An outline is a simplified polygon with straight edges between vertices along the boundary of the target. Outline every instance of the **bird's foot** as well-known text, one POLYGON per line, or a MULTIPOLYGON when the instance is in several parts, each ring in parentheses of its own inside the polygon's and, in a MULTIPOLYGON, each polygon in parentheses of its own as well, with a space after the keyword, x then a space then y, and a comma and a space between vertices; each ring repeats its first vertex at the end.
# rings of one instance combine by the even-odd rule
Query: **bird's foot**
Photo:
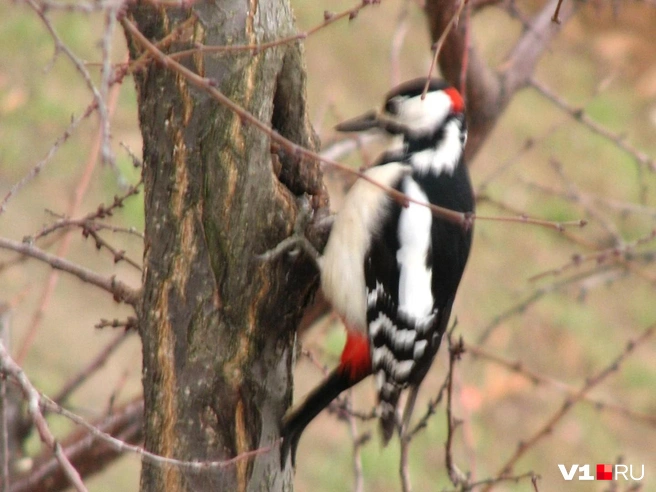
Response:
POLYGON ((314 262, 318 269, 320 269, 319 265, 321 256, 317 250, 305 236, 305 230, 314 217, 314 212, 307 194, 305 194, 297 199, 298 211, 292 235, 279 243, 273 248, 257 256, 260 261, 271 261, 276 259, 285 254, 292 257, 298 256, 302 251, 314 262))

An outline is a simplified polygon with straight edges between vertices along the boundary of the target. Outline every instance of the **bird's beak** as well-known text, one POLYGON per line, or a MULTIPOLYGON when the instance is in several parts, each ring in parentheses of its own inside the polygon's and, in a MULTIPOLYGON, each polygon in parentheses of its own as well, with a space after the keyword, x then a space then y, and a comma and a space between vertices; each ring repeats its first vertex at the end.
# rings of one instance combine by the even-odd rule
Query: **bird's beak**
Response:
POLYGON ((381 127, 377 112, 372 110, 355 118, 351 119, 339 124, 335 128, 336 130, 342 132, 359 132, 381 127))

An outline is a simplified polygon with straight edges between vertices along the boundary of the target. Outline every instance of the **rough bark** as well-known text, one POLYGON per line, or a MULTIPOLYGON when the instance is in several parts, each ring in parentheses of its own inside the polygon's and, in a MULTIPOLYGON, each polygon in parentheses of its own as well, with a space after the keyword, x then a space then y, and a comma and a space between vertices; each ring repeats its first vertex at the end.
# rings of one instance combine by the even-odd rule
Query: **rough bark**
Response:
MULTIPOLYGON (((143 347, 143 377, 145 408, 145 447, 154 453, 182 460, 221 460, 270 445, 278 440, 280 419, 291 401, 295 328, 316 285, 317 272, 304 257, 264 263, 255 257, 291 234, 297 211, 294 195, 306 192, 321 197, 316 202, 326 203, 318 164, 296 161, 282 154, 272 157, 269 138, 167 68, 152 64, 136 76, 143 148, 146 224, 144 292, 140 324, 143 347)), ((305 71, 300 45, 290 44, 255 53, 247 52, 218 56, 197 54, 184 60, 185 65, 202 75, 213 79, 221 92, 292 141, 313 149, 317 144, 306 114, 305 71)), ((154 43, 192 15, 197 16, 186 38, 167 47, 169 53, 191 47, 198 42, 208 45, 249 44, 270 41, 293 33, 293 16, 287 0, 201 2, 186 10, 165 9, 142 3, 132 6, 128 14, 154 43)), ((141 490, 291 490, 292 470, 280 470, 278 448, 225 469, 196 472, 179 467, 142 464, 141 490)), ((138 45, 132 42, 131 53, 135 58, 141 53, 138 45)))

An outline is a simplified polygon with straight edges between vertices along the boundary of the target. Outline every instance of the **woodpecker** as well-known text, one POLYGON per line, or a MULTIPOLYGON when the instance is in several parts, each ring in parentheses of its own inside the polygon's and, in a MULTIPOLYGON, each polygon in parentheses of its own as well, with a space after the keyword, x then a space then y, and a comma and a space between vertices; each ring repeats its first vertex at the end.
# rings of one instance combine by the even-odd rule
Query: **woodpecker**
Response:
MULTIPOLYGON (((401 204, 382 189, 360 178, 347 193, 342 207, 335 218, 327 244, 319 262, 323 292, 345 324, 347 337, 338 367, 296 407, 283 417, 281 458, 283 467, 290 451, 293 465, 299 439, 307 424, 341 393, 370 375, 375 376, 383 442, 388 442, 397 426, 397 407, 402 390, 410 390, 400 428, 408 424, 420 384, 426 375, 439 348, 471 247, 472 230, 433 214, 430 209, 417 203, 401 204)), ((463 99, 456 89, 441 80, 429 79, 427 93, 422 97, 427 80, 421 78, 402 83, 387 94, 382 109, 368 113, 336 126, 339 131, 381 131, 397 140, 365 174, 374 181, 403 193, 414 200, 465 213, 474 211, 474 197, 464 158, 464 150, 467 134, 463 99)))

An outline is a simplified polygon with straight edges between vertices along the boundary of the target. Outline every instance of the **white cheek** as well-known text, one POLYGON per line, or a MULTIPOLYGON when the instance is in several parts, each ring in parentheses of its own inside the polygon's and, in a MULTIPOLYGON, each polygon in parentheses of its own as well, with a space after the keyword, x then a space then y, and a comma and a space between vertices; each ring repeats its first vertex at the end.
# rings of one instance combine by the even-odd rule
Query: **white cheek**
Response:
POLYGON ((440 126, 449 114, 451 107, 451 99, 446 93, 439 91, 426 94, 426 99, 422 100, 420 95, 412 98, 406 99, 402 104, 399 113, 399 118, 400 122, 408 127, 413 131, 417 133, 431 133, 440 126))

